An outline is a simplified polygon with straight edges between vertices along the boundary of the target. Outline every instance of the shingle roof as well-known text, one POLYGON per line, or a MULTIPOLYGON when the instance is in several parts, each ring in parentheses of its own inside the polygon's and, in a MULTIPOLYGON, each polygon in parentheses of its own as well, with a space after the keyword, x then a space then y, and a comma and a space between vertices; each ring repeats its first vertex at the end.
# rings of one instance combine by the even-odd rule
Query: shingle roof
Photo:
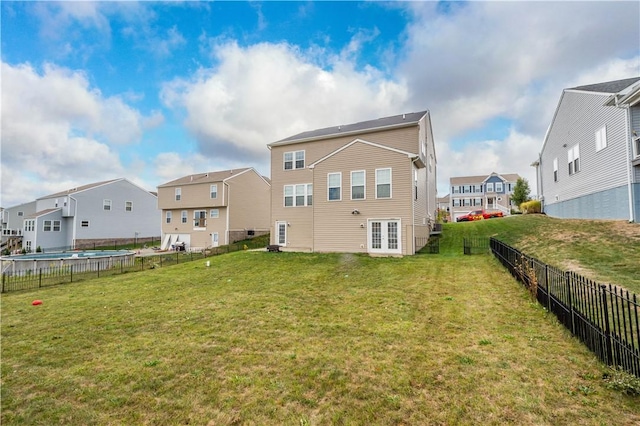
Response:
POLYGON ((232 176, 236 175, 251 169, 249 168, 239 168, 241 169, 236 169, 220 171, 195 174, 188 175, 163 184, 158 186, 158 188, 190 184, 211 183, 220 182, 232 176))
POLYGON ((576 90, 596 92, 613 94, 619 92, 640 80, 640 76, 626 79, 594 84, 575 87, 569 90, 576 90))
POLYGON ((297 141, 344 134, 356 133, 364 131, 368 131, 387 127, 416 124, 428 111, 423 111, 403 114, 355 123, 335 126, 313 130, 300 133, 270 144, 271 145, 276 145, 289 142, 297 141))
POLYGON ((61 208, 52 208, 50 209, 46 209, 32 214, 27 216, 26 219, 36 218, 54 211, 61 210, 61 208))
MULTIPOLYGON (((450 177, 450 184, 456 185, 467 184, 479 184, 484 181, 494 173, 488 175, 474 176, 450 177)), ((516 182, 520 176, 514 173, 508 173, 506 174, 496 174, 504 179, 508 182, 516 182)))
POLYGON ((63 191, 38 198, 39 200, 44 199, 63 196, 82 191, 89 189, 109 183, 114 182, 122 179, 115 179, 93 183, 73 188, 63 191))

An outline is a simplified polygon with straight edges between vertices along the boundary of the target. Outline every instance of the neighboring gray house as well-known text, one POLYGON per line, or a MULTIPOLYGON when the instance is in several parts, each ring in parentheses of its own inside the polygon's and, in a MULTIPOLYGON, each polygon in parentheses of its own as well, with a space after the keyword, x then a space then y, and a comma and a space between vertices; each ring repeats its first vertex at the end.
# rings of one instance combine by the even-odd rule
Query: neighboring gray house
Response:
POLYGON ((24 218, 29 216, 36 212, 36 201, 22 204, 11 207, 1 209, 0 222, 1 240, 0 249, 2 250, 6 249, 12 252, 21 247, 22 241, 24 218))
POLYGON ((610 219, 621 219, 640 222, 640 76, 627 79, 577 87, 564 90, 545 138, 542 150, 537 161, 533 163, 537 170, 537 182, 544 212, 551 216, 565 218, 610 219))
POLYGON ((23 247, 28 251, 35 251, 37 247, 47 250, 66 248, 90 248, 94 245, 109 245, 116 241, 121 244, 135 241, 142 242, 160 237, 160 212, 157 207, 157 196, 125 179, 121 178, 113 180, 90 184, 42 197, 35 201, 36 211, 24 217, 23 228, 23 247))

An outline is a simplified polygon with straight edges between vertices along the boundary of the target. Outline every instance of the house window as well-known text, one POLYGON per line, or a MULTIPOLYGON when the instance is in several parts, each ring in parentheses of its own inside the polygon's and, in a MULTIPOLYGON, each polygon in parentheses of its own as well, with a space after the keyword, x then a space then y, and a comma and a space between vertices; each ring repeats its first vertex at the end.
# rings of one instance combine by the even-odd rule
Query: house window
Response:
POLYGON ((175 201, 180 201, 181 199, 181 188, 175 188, 175 201))
POLYGON ((210 218, 219 218, 219 209, 211 209, 210 212, 210 218))
POLYGON ((489 192, 493 192, 494 190, 494 186, 493 182, 488 182, 490 183, 486 183, 486 191, 489 192))
POLYGON ((464 206, 470 206, 471 204, 471 200, 467 198, 465 198, 464 201, 464 206))
POLYGON ((366 171, 351 171, 351 200, 358 200, 365 199, 365 181, 366 171))
POLYGON ((556 158, 554 158, 553 163, 553 170, 554 182, 558 182, 558 159, 556 158))
POLYGON ((335 173, 328 173, 328 201, 337 201, 341 200, 341 172, 335 173))
POLYGON ((111 205, 112 203, 110 199, 104 199, 103 202, 103 210, 108 211, 112 210, 111 209, 111 205))
POLYGON ((460 187, 458 186, 453 186, 452 189, 452 193, 460 193, 460 187))
POLYGON ((217 197, 217 184, 213 184, 211 185, 210 186, 210 198, 212 199, 216 199, 217 197))
POLYGON ((26 243, 26 249, 25 247, 26 252, 31 252, 32 242, 29 240, 27 240, 26 243))
POLYGON ((285 185, 284 188, 284 205, 285 207, 289 207, 293 206, 294 194, 294 185, 285 185))
POLYGON ((52 228, 52 221, 50 220, 47 220, 43 221, 43 231, 48 232, 50 232, 52 228))
POLYGON ((89 221, 85 220, 83 221, 81 221, 81 227, 83 227, 88 228, 89 226, 89 221))
POLYGON ((391 198, 392 194, 391 186, 392 184, 392 175, 391 168, 386 168, 384 169, 376 169, 376 198, 391 198))
POLYGON ((298 184, 296 185, 285 185, 284 190, 284 199, 285 207, 312 205, 312 184, 298 184))
POLYGON ((503 191, 503 183, 501 182, 496 182, 495 185, 495 191, 499 193, 502 193, 503 191))
POLYGON ((462 204, 460 204, 460 199, 454 198, 453 201, 453 205, 454 207, 458 207, 462 204))
POLYGON ((24 225, 24 230, 27 231, 34 231, 35 229, 35 220, 25 220, 24 225))
POLYGON ((171 223, 172 216, 172 212, 171 211, 167 211, 166 214, 166 222, 167 224, 171 223))
POLYGON ((568 165, 569 175, 575 174, 580 171, 579 150, 579 145, 576 145, 568 150, 568 165))
POLYGON ((204 210, 198 210, 194 211, 194 227, 197 228, 205 228, 206 226, 206 211, 204 210))
POLYGON ((416 170, 414 170, 414 197, 416 201, 418 198, 418 171, 416 170))
POLYGON ((482 186, 480 185, 474 185, 474 193, 481 193, 482 191, 482 186))
POLYGON ((482 206, 482 199, 480 198, 475 198, 474 201, 474 206, 482 206))
POLYGON ((55 208, 59 207, 58 206, 58 199, 56 199, 55 202, 55 208))
POLYGON ((53 231, 55 232, 59 232, 61 229, 61 221, 59 220, 54 220, 53 223, 53 231))
POLYGON ((297 169, 301 169, 305 167, 305 151, 301 151, 287 152, 284 153, 284 169, 287 170, 297 169))
POLYGON ((182 210, 181 213, 181 223, 182 223, 186 224, 188 220, 188 214, 187 210, 182 210))
POLYGON ((24 212, 22 211, 18 211, 17 214, 18 217, 20 217, 24 216, 24 212))
POLYGON ((125 211, 128 212, 132 212, 133 206, 133 202, 129 201, 126 201, 125 204, 125 211))
POLYGON ((595 136, 595 140, 596 152, 597 152, 607 147, 607 138, 606 125, 596 131, 595 136))

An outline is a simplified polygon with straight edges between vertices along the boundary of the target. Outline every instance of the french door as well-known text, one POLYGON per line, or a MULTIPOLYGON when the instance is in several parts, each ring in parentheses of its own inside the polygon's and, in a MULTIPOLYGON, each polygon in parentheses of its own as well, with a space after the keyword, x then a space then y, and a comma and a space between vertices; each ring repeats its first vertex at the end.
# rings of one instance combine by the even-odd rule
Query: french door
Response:
POLYGON ((389 254, 402 254, 401 239, 401 221, 396 219, 386 220, 369 219, 368 224, 368 250, 370 253, 389 254))

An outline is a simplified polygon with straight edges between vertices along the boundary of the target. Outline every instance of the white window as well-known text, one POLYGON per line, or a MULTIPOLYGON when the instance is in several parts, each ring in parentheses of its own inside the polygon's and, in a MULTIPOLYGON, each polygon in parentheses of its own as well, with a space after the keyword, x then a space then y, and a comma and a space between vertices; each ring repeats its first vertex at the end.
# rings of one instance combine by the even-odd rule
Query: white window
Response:
POLYGON ((490 183, 486 183, 486 191, 489 192, 493 192, 494 190, 494 186, 493 182, 488 182, 490 183))
POLYGON ((363 169, 362 171, 351 171, 351 199, 354 200, 366 199, 365 182, 366 173, 363 169))
POLYGON ((474 201, 474 206, 482 206, 482 199, 480 198, 475 198, 474 201))
POLYGON ((418 198, 418 171, 416 170, 414 170, 414 197, 416 201, 418 198))
POLYGON ((172 216, 172 212, 170 211, 166 211, 166 224, 171 223, 172 216))
POLYGON ((88 229, 89 225, 89 221, 85 220, 86 221, 81 221, 81 227, 87 227, 88 229))
POLYGON ((32 242, 29 240, 27 240, 26 243, 26 252, 31 252, 32 242))
POLYGON ((211 185, 210 186, 210 198, 212 199, 216 199, 217 197, 217 184, 213 184, 211 185))
POLYGON ((188 214, 187 210, 182 210, 181 213, 181 223, 182 223, 186 224, 188 220, 188 214))
POLYGON ((579 145, 576 145, 568 150, 568 164, 569 176, 580 171, 579 150, 579 145))
POLYGON ((104 199, 103 202, 103 210, 108 211, 112 210, 111 209, 111 205, 112 203, 110 199, 104 199))
POLYGON ((386 168, 384 169, 376 169, 376 198, 392 198, 392 173, 391 168, 386 168))
POLYGON ((211 209, 210 212, 210 218, 219 218, 219 209, 211 209))
POLYGON ((304 206, 308 206, 312 205, 312 184, 299 184, 295 185, 285 185, 284 190, 284 203, 285 207, 292 207, 294 206, 299 207, 304 206))
POLYGON ((305 151, 301 151, 287 152, 284 153, 284 169, 287 170, 297 169, 301 169, 305 167, 305 151))
POLYGON ((180 201, 181 199, 181 188, 175 188, 175 201, 180 201))
POLYGON ((59 220, 54 220, 53 223, 53 231, 55 232, 59 232, 61 229, 61 221, 59 220))
POLYGON ((596 152, 597 152, 607 147, 607 138, 606 125, 596 131, 595 136, 595 140, 596 152))
POLYGON ((24 230, 27 231, 34 231, 35 229, 35 220, 25 220, 24 225, 24 230))
POLYGON ((470 206, 471 204, 471 200, 467 198, 465 198, 464 201, 464 206, 470 206))
POLYGON ((452 193, 460 193, 460 187, 458 186, 453 186, 452 189, 452 193))
POLYGON ((294 194, 294 185, 285 185, 284 188, 284 206, 287 207, 291 207, 293 206, 294 194))
POLYGON ((125 211, 127 212, 131 212, 133 208, 133 202, 131 201, 125 201, 125 211))
POLYGON ((55 202, 55 206, 57 209, 58 205, 58 199, 56 199, 55 202))
POLYGON ((473 192, 476 193, 481 193, 482 191, 482 186, 480 185, 474 185, 474 189, 473 192))
POLYGON ((51 231, 52 225, 52 221, 50 220, 47 220, 43 221, 43 231, 47 232, 51 231))
POLYGON ((341 200, 341 172, 335 173, 328 173, 328 201, 337 201, 341 200))
POLYGON ((461 205, 460 200, 461 199, 455 198, 453 200, 453 206, 455 207, 459 207, 461 205))
POLYGON ((554 182, 557 182, 558 180, 558 159, 556 158, 554 158, 553 163, 553 170, 554 182))
POLYGON ((204 210, 198 210, 194 211, 194 227, 197 228, 205 228, 206 226, 206 211, 204 210))
POLYGON ((496 182, 495 185, 495 191, 499 193, 502 193, 503 191, 503 183, 501 182, 496 182))

